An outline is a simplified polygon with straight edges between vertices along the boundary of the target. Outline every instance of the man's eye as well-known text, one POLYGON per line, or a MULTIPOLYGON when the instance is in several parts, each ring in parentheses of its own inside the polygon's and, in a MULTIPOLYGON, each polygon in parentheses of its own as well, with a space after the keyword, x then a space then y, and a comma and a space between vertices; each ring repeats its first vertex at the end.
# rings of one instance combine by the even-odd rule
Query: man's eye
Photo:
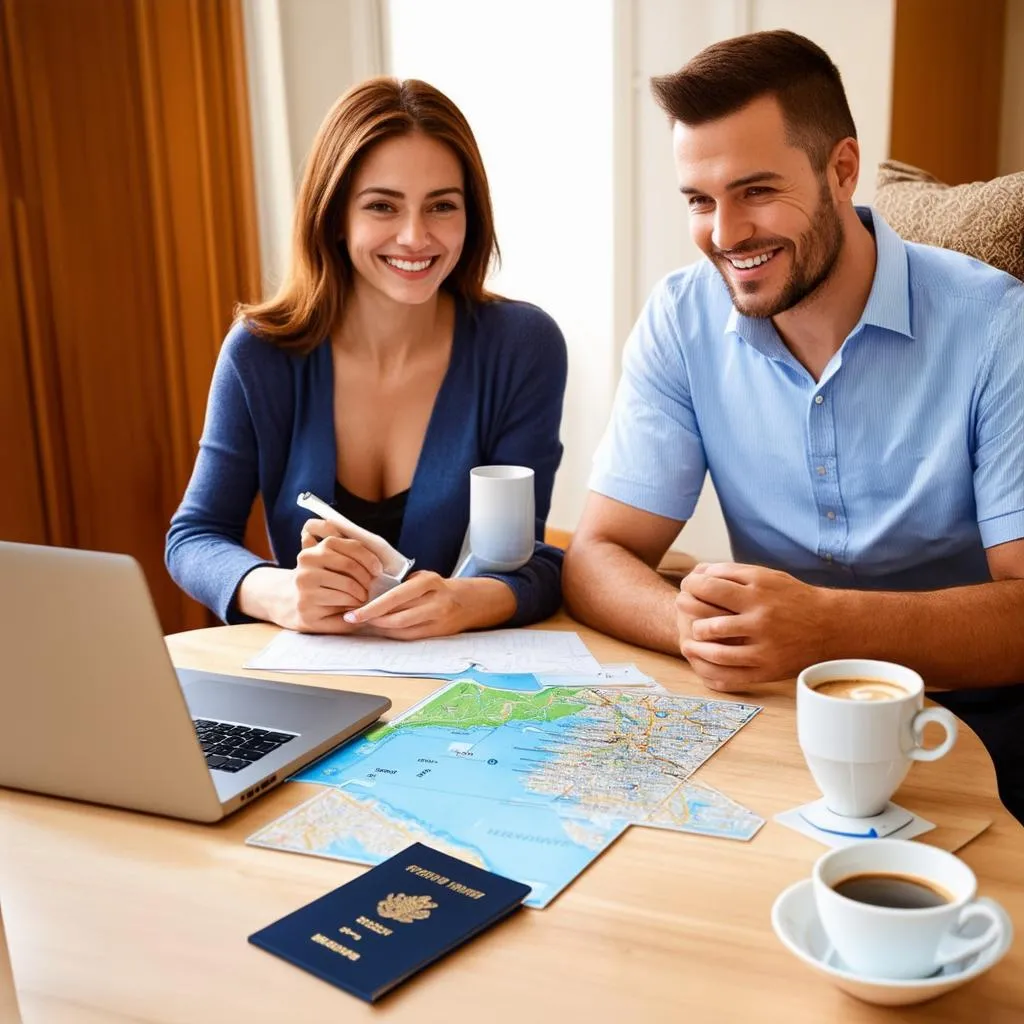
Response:
POLYGON ((750 197, 755 197, 764 196, 772 193, 776 190, 768 187, 758 186, 753 186, 747 189, 747 195, 750 197))
POLYGON ((707 208, 712 205, 709 197, 703 196, 691 196, 688 200, 688 205, 690 210, 698 210, 707 208))

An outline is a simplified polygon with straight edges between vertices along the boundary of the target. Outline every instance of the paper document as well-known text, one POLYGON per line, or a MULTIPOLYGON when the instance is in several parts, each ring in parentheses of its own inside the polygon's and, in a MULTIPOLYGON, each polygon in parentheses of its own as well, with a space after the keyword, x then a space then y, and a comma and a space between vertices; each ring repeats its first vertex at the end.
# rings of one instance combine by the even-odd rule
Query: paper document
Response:
POLYGON ((594 677, 601 673, 601 666, 590 653, 577 633, 564 631, 504 629, 413 641, 403 641, 371 637, 308 635, 284 631, 246 664, 248 668, 285 672, 316 672, 357 675, 375 671, 398 675, 416 675, 460 673, 474 665, 485 672, 572 675, 594 677))
POLYGON ((601 688, 636 687, 660 687, 653 678, 645 674, 635 664, 617 663, 602 664, 596 675, 579 675, 564 673, 542 673, 538 681, 544 687, 559 686, 563 687, 582 686, 601 688))
MULTIPOLYGON (((552 687, 583 687, 595 689, 614 689, 631 688, 663 693, 670 692, 652 678, 647 676, 633 665, 603 665, 598 675, 513 673, 497 673, 482 671, 475 666, 455 672, 406 672, 401 675, 405 678, 428 678, 449 681, 469 679, 489 688, 512 690, 522 692, 533 692, 552 687)), ((396 673, 387 671, 366 669, 359 672, 360 676, 377 677, 395 677, 396 673)))

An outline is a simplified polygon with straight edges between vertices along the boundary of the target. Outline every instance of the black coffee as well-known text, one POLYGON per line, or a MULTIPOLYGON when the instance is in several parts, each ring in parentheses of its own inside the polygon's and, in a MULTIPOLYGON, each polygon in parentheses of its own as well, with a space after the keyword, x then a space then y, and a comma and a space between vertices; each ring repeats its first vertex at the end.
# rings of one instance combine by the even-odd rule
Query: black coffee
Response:
POLYGON ((937 886, 922 879, 904 875, 880 873, 862 873, 845 878, 832 886, 835 892, 851 900, 880 907, 899 909, 925 909, 944 905, 954 901, 952 896, 937 886))

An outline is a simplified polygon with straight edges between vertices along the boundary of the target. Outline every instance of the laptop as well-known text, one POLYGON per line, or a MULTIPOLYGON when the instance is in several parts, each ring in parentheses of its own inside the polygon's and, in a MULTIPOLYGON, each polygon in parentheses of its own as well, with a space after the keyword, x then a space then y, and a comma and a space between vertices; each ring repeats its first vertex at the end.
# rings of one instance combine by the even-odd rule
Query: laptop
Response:
POLYGON ((0 766, 0 786, 105 804, 200 822, 218 821, 344 741, 362 732, 391 706, 387 697, 173 667, 142 569, 131 556, 0 541, 0 766))

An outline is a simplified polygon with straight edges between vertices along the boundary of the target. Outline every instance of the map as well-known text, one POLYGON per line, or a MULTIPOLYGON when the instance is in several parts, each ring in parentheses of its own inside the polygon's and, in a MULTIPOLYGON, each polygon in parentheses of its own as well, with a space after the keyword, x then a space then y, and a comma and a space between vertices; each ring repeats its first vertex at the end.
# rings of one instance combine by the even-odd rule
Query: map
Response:
POLYGON ((647 691, 557 687, 531 692, 496 689, 462 678, 436 692, 404 714, 300 772, 294 779, 331 787, 248 838, 252 844, 375 865, 415 841, 532 886, 526 905, 544 907, 631 824, 737 839, 749 839, 763 823, 759 817, 713 789, 688 780, 697 769, 761 709, 755 705, 647 691))

